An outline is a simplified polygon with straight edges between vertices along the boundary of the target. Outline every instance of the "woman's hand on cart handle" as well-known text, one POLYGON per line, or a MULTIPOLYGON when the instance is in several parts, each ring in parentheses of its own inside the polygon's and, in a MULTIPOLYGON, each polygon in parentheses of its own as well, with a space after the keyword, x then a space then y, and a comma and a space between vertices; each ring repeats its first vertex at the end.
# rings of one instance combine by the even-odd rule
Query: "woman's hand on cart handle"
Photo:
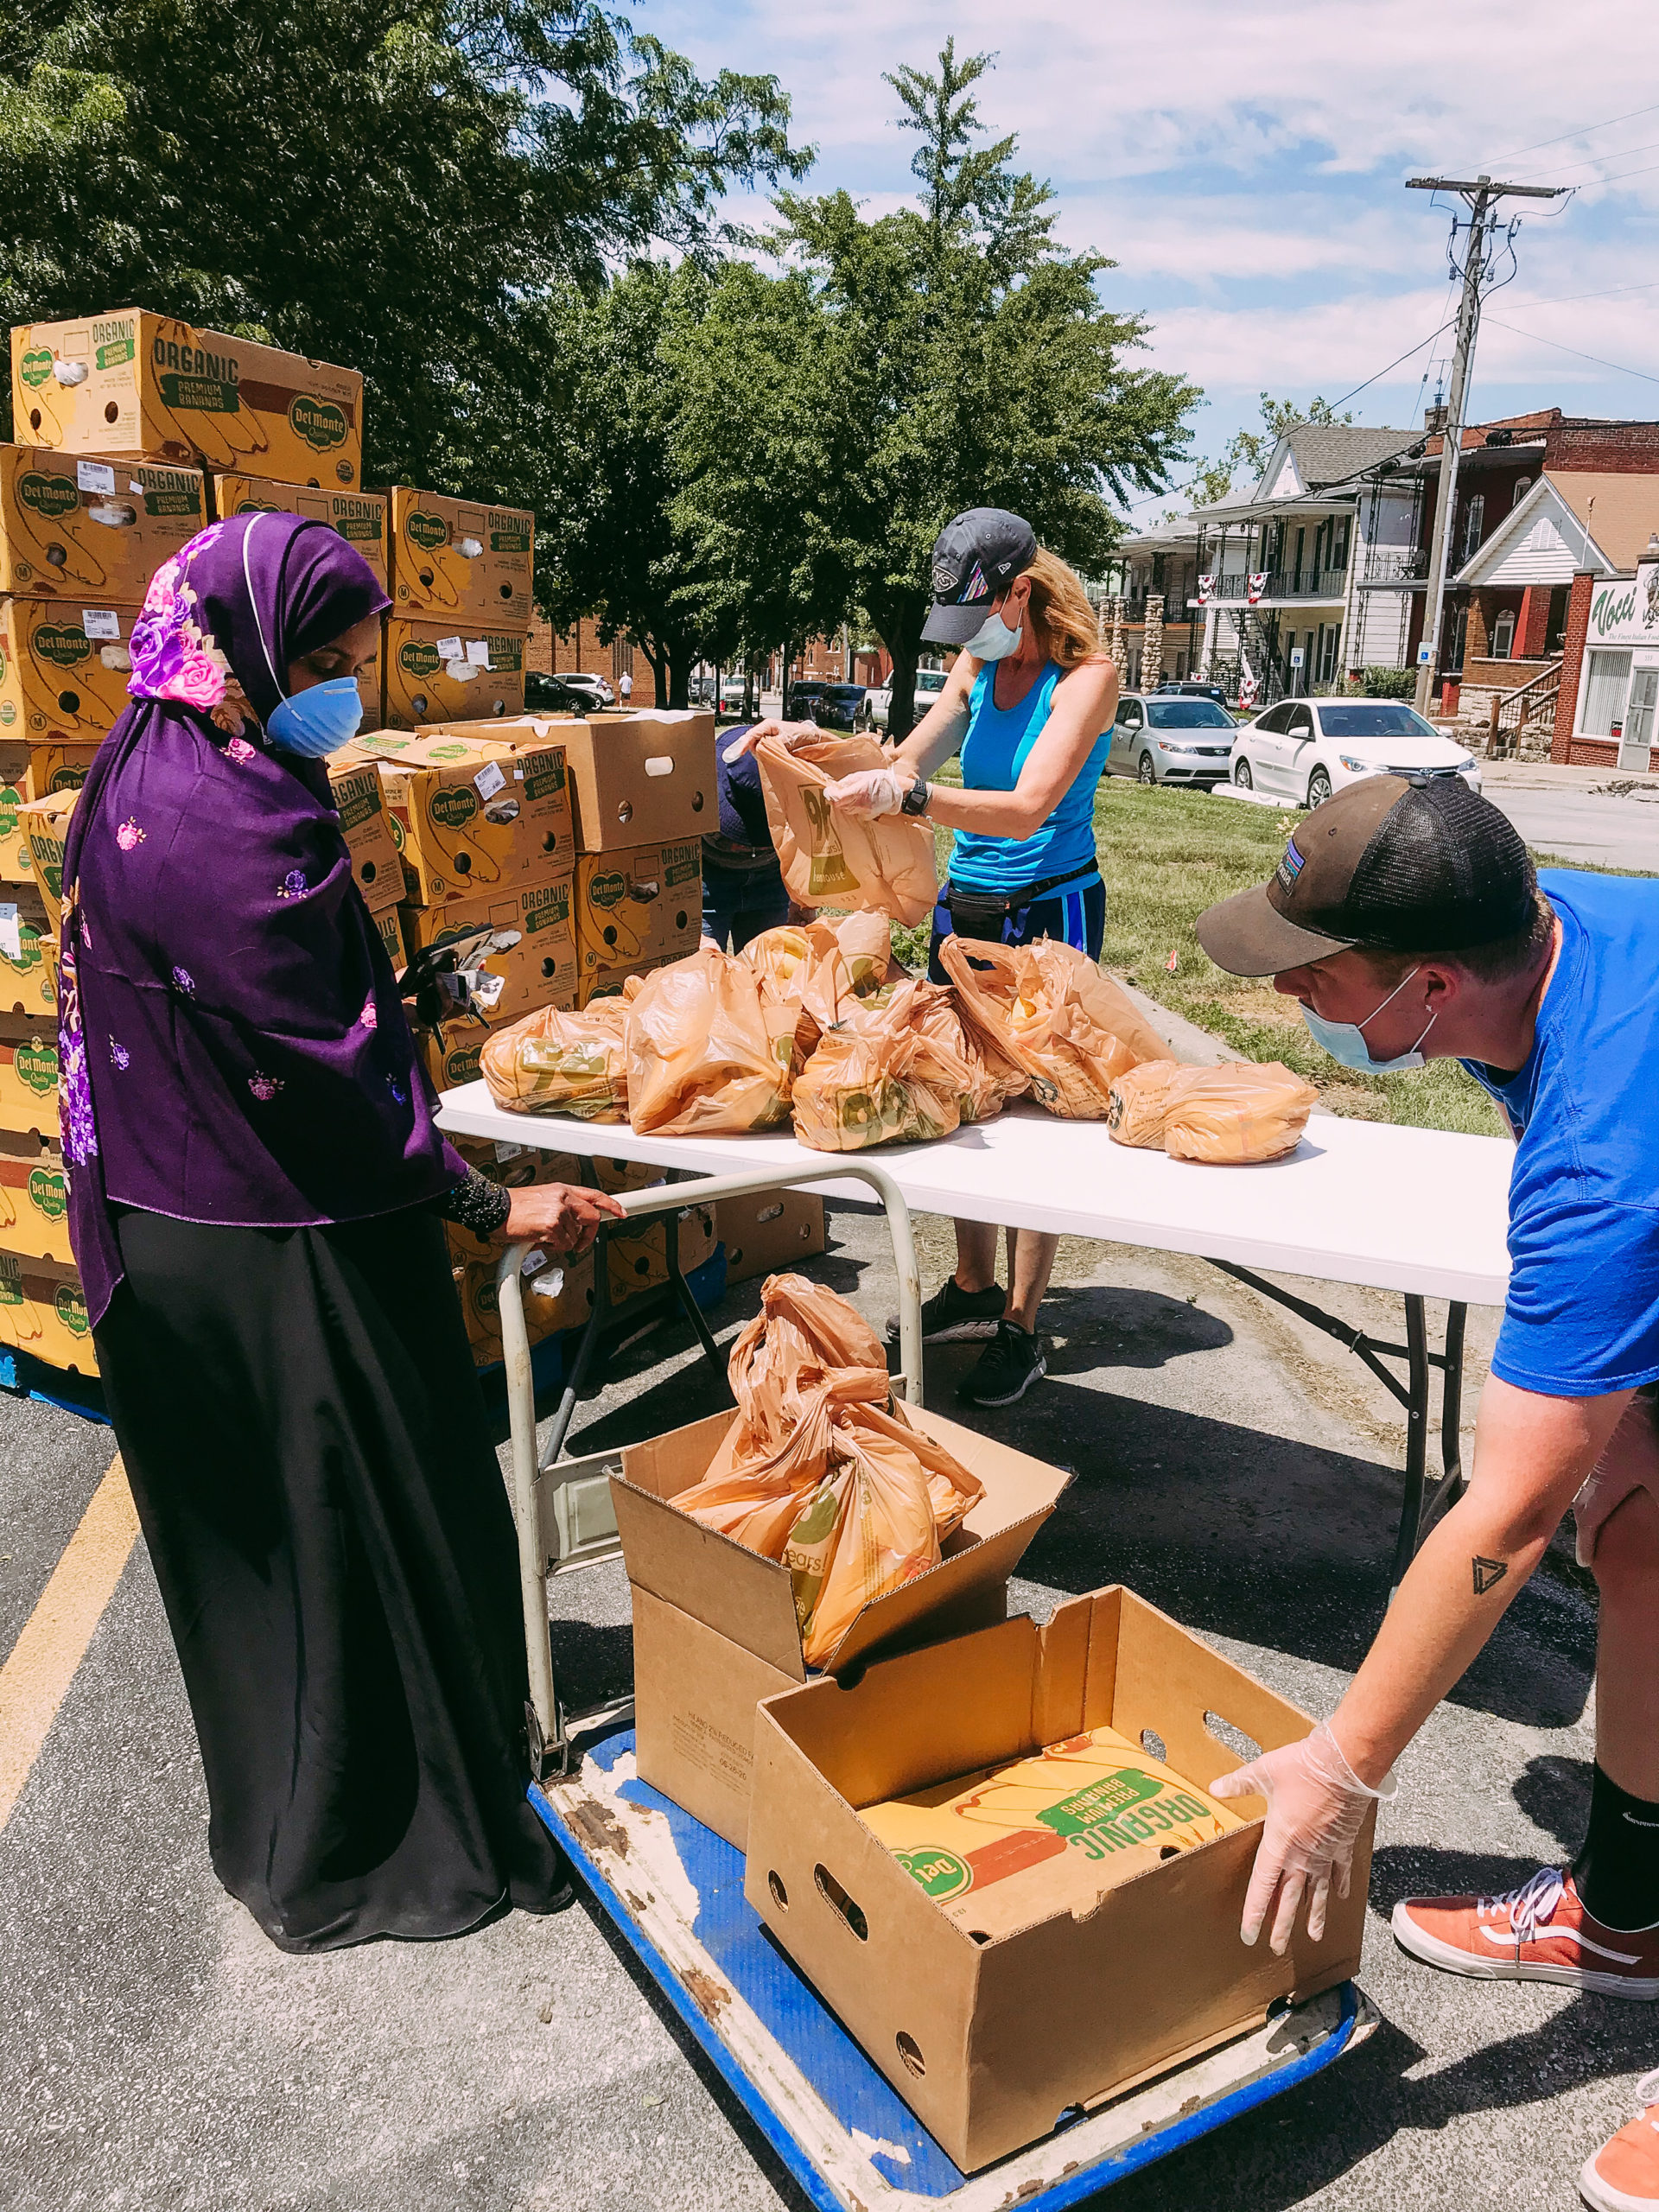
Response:
POLYGON ((1316 1942, 1323 1936, 1332 1882, 1340 1898, 1349 1895, 1354 1848, 1369 1807, 1376 1798, 1392 1798, 1395 1787, 1390 1773, 1375 1790, 1358 1779, 1327 1724, 1321 1721, 1306 1738, 1263 1754, 1249 1764, 1212 1782, 1210 1794, 1222 1800, 1255 1795, 1267 1802, 1267 1816, 1246 1897, 1240 1933, 1246 1945, 1254 1945, 1270 1917, 1269 1946, 1280 1956, 1287 1950, 1300 1905, 1308 1897, 1307 1934, 1316 1942))
POLYGON ((594 1243, 602 1217, 624 1217, 625 1210, 614 1197, 596 1190, 559 1184, 547 1184, 512 1190, 510 1212, 495 1236, 499 1243, 532 1242, 543 1245, 558 1257, 577 1257, 587 1252, 594 1243))
POLYGON ((774 718, 758 722, 722 747, 722 757, 729 763, 753 751, 763 739, 779 739, 787 750, 793 751, 802 745, 822 738, 824 734, 815 722, 787 723, 774 718))

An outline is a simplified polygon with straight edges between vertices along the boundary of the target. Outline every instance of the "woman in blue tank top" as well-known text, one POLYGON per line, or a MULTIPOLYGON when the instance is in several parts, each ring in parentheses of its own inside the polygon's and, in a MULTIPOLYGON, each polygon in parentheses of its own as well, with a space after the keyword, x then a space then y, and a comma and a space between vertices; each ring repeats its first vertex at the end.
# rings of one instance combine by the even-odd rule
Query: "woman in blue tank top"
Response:
MULTIPOLYGON (((936 911, 929 974, 943 983, 938 945, 948 935, 1016 944, 1043 937, 1061 939, 1098 960, 1106 912, 1092 817, 1117 701, 1117 671, 1101 645, 1096 616, 1076 574, 1039 544, 1024 519, 998 509, 974 509, 953 520, 937 541, 931 559, 935 602, 923 639, 963 648, 937 701, 896 753, 891 770, 845 779, 827 794, 838 808, 878 813, 897 804, 956 831, 950 874, 936 911), (929 785, 928 773, 960 753, 963 788, 929 785)), ((957 1271, 924 1306, 925 1341, 990 1340, 961 1395, 987 1407, 1013 1403, 1046 1371, 1046 1351, 1035 1326, 1058 1242, 1055 1236, 1008 1230, 1010 1295, 997 1286, 997 1228, 958 1222, 957 1271)))

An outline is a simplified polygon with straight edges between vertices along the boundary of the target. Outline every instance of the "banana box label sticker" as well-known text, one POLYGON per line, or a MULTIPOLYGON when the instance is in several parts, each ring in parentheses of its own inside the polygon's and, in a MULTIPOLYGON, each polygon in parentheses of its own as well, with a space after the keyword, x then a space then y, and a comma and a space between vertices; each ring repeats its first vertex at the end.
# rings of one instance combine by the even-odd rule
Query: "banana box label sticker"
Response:
POLYGON ((41 598, 82 597, 136 606, 143 602, 151 574, 202 528, 206 515, 203 476, 194 469, 137 461, 77 459, 42 448, 0 445, 0 593, 41 598))

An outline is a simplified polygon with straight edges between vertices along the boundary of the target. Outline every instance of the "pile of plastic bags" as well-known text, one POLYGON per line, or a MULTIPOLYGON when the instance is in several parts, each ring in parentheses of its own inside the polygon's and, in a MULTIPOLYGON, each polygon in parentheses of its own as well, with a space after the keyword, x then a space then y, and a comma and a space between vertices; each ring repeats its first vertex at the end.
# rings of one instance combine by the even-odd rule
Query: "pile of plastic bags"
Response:
POLYGON ((1000 1058, 995 1065, 963 1028, 952 989, 912 978, 866 1007, 855 1009, 823 1033, 792 1086, 795 1133, 803 1145, 828 1151, 854 1151, 890 1141, 919 1141, 949 1135, 962 1124, 982 1122, 1000 1111, 1009 1095, 1026 1087, 1018 1070, 1000 1058))
POLYGON ((547 1007, 492 1033, 480 1055, 481 1070, 495 1103, 511 1110, 563 1116, 595 1122, 620 1122, 628 1120, 628 1080, 625 1001, 607 997, 579 1012, 547 1007))
POLYGON ((1212 1068, 1185 1067, 1167 1059, 1142 1064, 1116 1078, 1110 1088, 1107 1120, 1109 1135, 1122 1144, 1165 1150, 1173 1158, 1217 1164, 1252 1164, 1279 1158, 1296 1148, 1318 1096, 1316 1090, 1281 1064, 1229 1063, 1212 1068))
POLYGON ((892 1398, 881 1344, 849 1301, 795 1274, 766 1281, 760 1313, 735 1339, 728 1366, 739 1412, 702 1481, 676 1496, 671 1503, 755 1552, 782 1561, 790 1572, 804 1659, 810 1666, 825 1666, 863 1607, 939 1563, 941 1549, 984 1492, 976 1476, 911 1424, 892 1398))
POLYGON ((1018 1087, 1056 1115, 1072 1119, 1105 1118, 1111 1084, 1117 1077, 1143 1062, 1167 1058, 1167 1047, 1124 992, 1084 954, 1065 944, 1045 938, 1017 948, 951 937, 940 945, 940 961, 956 987, 962 1022, 988 1060, 1009 1063, 1023 1078, 1018 1087))

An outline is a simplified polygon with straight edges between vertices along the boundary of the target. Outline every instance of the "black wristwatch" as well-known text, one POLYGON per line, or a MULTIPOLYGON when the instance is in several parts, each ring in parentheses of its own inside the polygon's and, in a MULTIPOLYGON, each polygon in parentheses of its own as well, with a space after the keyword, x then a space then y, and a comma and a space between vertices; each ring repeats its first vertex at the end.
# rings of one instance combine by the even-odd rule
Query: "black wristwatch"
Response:
POLYGON ((906 791, 901 802, 900 812, 906 816, 921 817, 925 812, 931 797, 931 785, 918 776, 906 791))

